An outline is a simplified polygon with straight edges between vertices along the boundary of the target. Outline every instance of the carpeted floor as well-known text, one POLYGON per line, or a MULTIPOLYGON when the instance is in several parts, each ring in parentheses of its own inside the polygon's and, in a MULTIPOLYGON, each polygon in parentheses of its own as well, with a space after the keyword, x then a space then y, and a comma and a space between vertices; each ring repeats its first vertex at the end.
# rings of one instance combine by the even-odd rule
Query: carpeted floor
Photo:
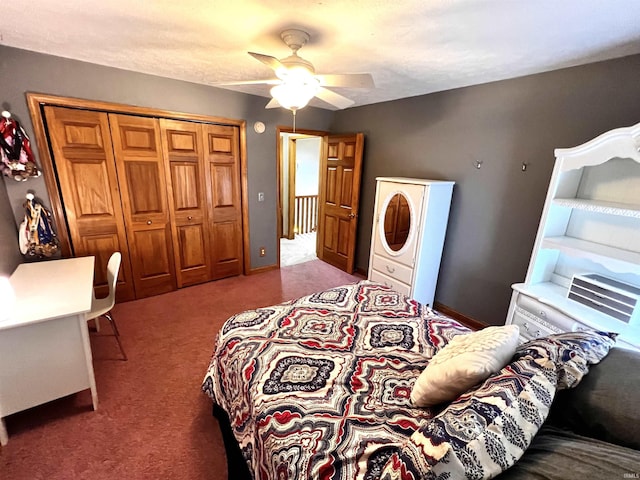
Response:
MULTIPOLYGON (((348 275, 320 261, 316 260, 257 275, 237 277, 187 288, 163 295, 116 305, 114 312, 129 361, 119 361, 117 345, 112 337, 92 335, 92 346, 100 409, 93 412, 89 390, 6 417, 10 443, 0 449, 0 480, 73 479, 119 479, 226 480, 226 465, 220 432, 216 421, 211 415, 211 402, 199 389, 210 357, 216 333, 227 318, 240 311, 273 304, 334 286, 359 281, 361 277, 348 275)), ((101 335, 109 332, 109 324, 101 322, 101 335)))
POLYGON ((311 261, 317 259, 316 250, 316 231, 304 234, 296 234, 293 240, 282 238, 280 240, 280 245, 281 267, 293 265, 311 261))

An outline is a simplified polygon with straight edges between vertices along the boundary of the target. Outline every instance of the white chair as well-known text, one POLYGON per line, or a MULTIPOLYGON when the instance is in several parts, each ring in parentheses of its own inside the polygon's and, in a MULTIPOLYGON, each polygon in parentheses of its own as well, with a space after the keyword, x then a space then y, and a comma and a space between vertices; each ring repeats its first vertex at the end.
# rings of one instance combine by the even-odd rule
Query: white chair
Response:
POLYGON ((91 311, 87 313, 87 320, 95 319, 96 328, 99 332, 99 317, 103 317, 107 319, 112 326, 113 331, 124 360, 128 359, 120 341, 118 328, 112 315, 111 310, 115 303, 115 294, 118 275, 121 262, 121 252, 114 252, 109 259, 107 267, 107 278, 109 289, 109 293, 107 297, 98 299, 95 296, 95 290, 93 295, 91 311))

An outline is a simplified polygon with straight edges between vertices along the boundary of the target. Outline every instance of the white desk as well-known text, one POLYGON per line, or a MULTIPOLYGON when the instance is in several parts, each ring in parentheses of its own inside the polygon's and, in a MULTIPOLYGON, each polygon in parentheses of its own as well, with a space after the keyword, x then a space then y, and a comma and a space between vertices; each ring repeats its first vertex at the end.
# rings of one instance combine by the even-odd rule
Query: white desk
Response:
POLYGON ((9 319, 0 322, 0 444, 6 445, 8 437, 3 417, 82 390, 91 389, 93 408, 97 410, 98 402, 86 316, 91 307, 94 269, 94 256, 69 259, 20 264, 9 280, 16 296, 15 308, 9 319))

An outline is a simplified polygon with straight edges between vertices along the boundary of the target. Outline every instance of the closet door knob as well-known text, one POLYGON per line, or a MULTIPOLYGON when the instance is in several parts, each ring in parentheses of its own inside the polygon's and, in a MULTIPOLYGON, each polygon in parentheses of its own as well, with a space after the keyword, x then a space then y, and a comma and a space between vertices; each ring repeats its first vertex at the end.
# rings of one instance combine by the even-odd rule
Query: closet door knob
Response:
POLYGON ((146 225, 151 225, 152 223, 151 219, 150 221, 149 219, 146 223, 148 224, 146 225))
POLYGON ((352 213, 347 216, 350 218, 355 218, 356 216, 356 214, 352 213))

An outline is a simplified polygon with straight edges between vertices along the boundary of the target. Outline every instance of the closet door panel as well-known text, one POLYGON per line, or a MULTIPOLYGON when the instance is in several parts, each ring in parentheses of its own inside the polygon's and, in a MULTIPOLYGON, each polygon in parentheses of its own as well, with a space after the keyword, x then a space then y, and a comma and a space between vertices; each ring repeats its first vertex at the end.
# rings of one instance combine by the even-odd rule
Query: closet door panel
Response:
POLYGON ((95 283, 97 297, 106 296, 108 292, 106 270, 109 257, 115 251, 122 252, 122 261, 116 293, 119 301, 135 299, 134 286, 127 239, 123 215, 107 114, 99 112, 48 106, 44 108, 46 124, 53 152, 53 159, 67 218, 73 253, 77 256, 95 256, 95 283))
MULTIPOLYGON (((211 170, 213 198, 212 206, 215 208, 220 209, 226 207, 234 207, 235 190, 234 185, 234 165, 213 165, 211 170)), ((234 214, 231 210, 224 212, 218 209, 219 215, 228 214, 234 214)))
MULTIPOLYGON (((117 232, 106 232, 102 234, 96 232, 91 236, 86 238, 84 244, 86 248, 98 253, 95 254, 95 263, 96 267, 94 273, 94 281, 96 285, 104 285, 108 287, 107 270, 106 266, 110 257, 112 252, 119 251, 119 242, 117 232), (97 268, 97 265, 104 265, 104 268, 97 268)), ((116 293, 123 286, 125 278, 124 270, 121 266, 119 273, 118 283, 116 293)))
POLYGON ((205 144, 205 153, 207 192, 210 207, 208 212, 212 250, 212 275, 214 279, 241 274, 243 263, 242 240, 242 216, 240 182, 239 141, 239 127, 212 125, 203 125, 205 144))
POLYGON ((160 172, 157 165, 153 162, 126 161, 124 164, 128 195, 129 210, 133 220, 139 222, 146 221, 151 214, 160 219, 164 216, 163 193, 164 187, 160 185, 160 172))
POLYGON ((72 194, 74 203, 78 206, 77 218, 89 218, 92 216, 104 216, 109 218, 113 218, 115 214, 113 203, 120 200, 117 198, 113 198, 111 194, 111 188, 109 175, 106 165, 106 158, 99 161, 87 160, 83 162, 71 160, 69 166, 71 170, 70 175, 74 180, 76 188, 72 194))
POLYGON ((233 244, 237 234, 237 230, 235 222, 230 222, 219 222, 213 227, 215 228, 214 235, 220 240, 217 255, 220 260, 225 261, 229 261, 236 258, 236 246, 233 244))
POLYGON ((211 280, 211 261, 209 227, 207 217, 202 125, 197 123, 160 119, 163 150, 168 180, 167 187, 169 198, 169 208, 172 221, 172 235, 178 288, 211 280))
POLYGON ((118 181, 120 187, 125 221, 129 235, 129 246, 131 250, 131 260, 137 298, 141 298, 174 290, 176 286, 169 210, 167 200, 165 170, 160 139, 160 129, 157 119, 124 115, 108 114, 114 147, 114 151, 119 174, 118 181))
POLYGON ((170 163, 171 181, 173 188, 173 207, 176 212, 182 212, 188 210, 200 210, 205 206, 201 201, 201 189, 199 185, 200 178, 199 165, 186 162, 177 162, 175 161, 170 163))
POLYGON ((139 229, 133 233, 133 237, 138 251, 153 253, 150 255, 146 254, 142 255, 137 265, 138 270, 137 273, 142 281, 147 281, 156 285, 161 285, 164 277, 171 274, 171 260, 165 247, 166 241, 166 233, 161 229, 154 228, 152 229, 139 229))
POLYGON ((183 269, 191 269, 208 266, 202 261, 207 257, 207 253, 204 243, 205 236, 201 225, 196 225, 190 226, 182 226, 177 228, 178 235, 179 255, 180 264, 183 269))

